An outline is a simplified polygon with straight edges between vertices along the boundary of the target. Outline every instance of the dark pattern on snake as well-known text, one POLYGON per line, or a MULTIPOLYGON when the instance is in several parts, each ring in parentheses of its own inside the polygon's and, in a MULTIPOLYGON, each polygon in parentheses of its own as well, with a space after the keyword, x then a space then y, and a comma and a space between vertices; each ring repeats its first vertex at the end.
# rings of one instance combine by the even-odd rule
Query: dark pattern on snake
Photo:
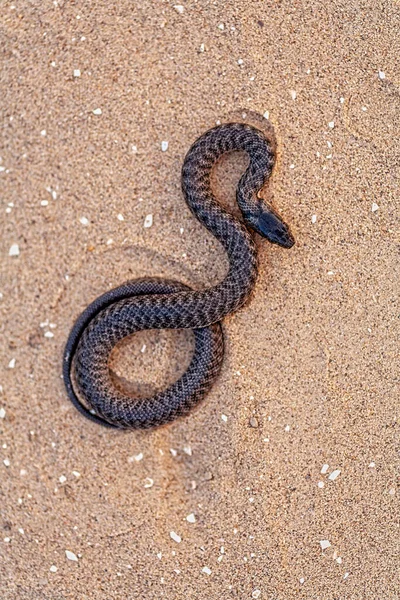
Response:
POLYGON ((224 280, 209 289, 196 291, 176 282, 154 279, 129 282, 105 293, 88 306, 76 322, 70 334, 64 353, 63 375, 69 398, 80 412, 97 423, 116 428, 148 428, 164 424, 188 413, 204 396, 220 371, 223 355, 223 337, 219 322, 227 315, 243 305, 254 287, 257 275, 257 263, 256 248, 248 228, 253 229, 271 242, 289 248, 295 243, 287 226, 268 203, 258 198, 258 193, 272 173, 274 154, 270 143, 260 130, 245 124, 232 123, 215 127, 200 137, 192 146, 186 156, 182 170, 182 188, 187 203, 194 215, 223 245, 229 257, 229 270, 224 280), (181 378, 165 390, 149 398, 135 399, 118 390, 112 382, 108 364, 111 351, 121 339, 142 329, 190 328, 194 330, 195 348, 190 365, 181 378), (250 162, 237 187, 236 197, 244 219, 244 224, 223 209, 216 200, 211 190, 210 177, 212 168, 221 155, 232 150, 246 151, 250 162), (80 398, 90 407, 85 407, 80 398))

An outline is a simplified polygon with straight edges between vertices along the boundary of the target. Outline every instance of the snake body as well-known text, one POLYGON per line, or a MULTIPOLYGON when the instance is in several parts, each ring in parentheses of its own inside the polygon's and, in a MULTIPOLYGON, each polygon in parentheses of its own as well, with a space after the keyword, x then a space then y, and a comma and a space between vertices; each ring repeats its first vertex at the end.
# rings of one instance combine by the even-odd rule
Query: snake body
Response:
POLYGON ((223 358, 223 339, 220 321, 228 314, 235 311, 244 304, 253 289, 258 273, 256 248, 248 228, 255 230, 270 241, 289 248, 295 243, 288 227, 271 207, 257 195, 271 174, 274 163, 274 153, 271 144, 261 131, 247 124, 231 123, 215 127, 201 136, 192 146, 186 156, 182 170, 182 189, 188 206, 199 221, 220 241, 228 255, 229 269, 225 278, 216 285, 200 292, 176 282, 157 279, 147 279, 128 282, 100 296, 82 313, 71 330, 64 353, 63 376, 69 398, 82 414, 96 422, 109 427, 138 429, 159 426, 187 413, 202 399, 220 371, 223 358), (112 349, 122 339, 142 329, 190 328, 194 330, 195 348, 189 367, 182 377, 166 389, 149 398, 135 399, 116 388, 111 379, 109 368, 109 359, 112 349), (210 180, 211 170, 221 155, 234 150, 246 151, 250 164, 238 183, 236 197, 244 219, 244 224, 222 208, 213 195, 210 180))

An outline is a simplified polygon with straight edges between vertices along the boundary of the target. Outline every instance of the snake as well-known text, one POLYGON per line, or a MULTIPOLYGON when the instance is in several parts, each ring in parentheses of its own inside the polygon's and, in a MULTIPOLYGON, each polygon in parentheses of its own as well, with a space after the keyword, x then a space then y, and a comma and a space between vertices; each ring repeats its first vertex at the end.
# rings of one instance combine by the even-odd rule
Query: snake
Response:
POLYGON ((224 343, 221 320, 244 305, 254 288, 258 273, 257 248, 251 232, 256 232, 270 242, 286 248, 293 247, 294 238, 289 228, 270 203, 261 198, 259 193, 270 177, 275 163, 275 149, 273 144, 260 129, 245 123, 227 123, 214 127, 199 137, 189 149, 183 163, 181 177, 183 195, 189 208, 197 219, 222 245, 228 257, 229 267, 223 280, 205 290, 197 290, 177 281, 157 278, 146 278, 129 281, 101 295, 90 304, 77 319, 71 330, 65 347, 63 359, 63 378, 69 399, 84 416, 98 424, 117 429, 146 429, 161 426, 189 413, 206 395, 220 372, 224 355, 224 343), (109 364, 112 349, 123 339, 137 332, 152 329, 192 329, 194 336, 194 349, 187 371, 165 389, 146 398, 135 398, 118 388, 112 380, 109 364), (232 151, 242 151, 248 155, 249 163, 236 188, 236 199, 243 218, 237 218, 220 205, 212 190, 211 175, 214 166, 221 156, 232 151))

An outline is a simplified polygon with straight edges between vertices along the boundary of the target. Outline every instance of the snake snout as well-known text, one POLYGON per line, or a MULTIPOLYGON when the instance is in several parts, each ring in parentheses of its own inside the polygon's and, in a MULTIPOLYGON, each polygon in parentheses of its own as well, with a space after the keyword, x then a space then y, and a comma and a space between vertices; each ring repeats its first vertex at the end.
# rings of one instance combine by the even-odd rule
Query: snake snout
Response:
POLYGON ((270 207, 266 210, 263 210, 258 216, 255 222, 252 223, 252 227, 262 236, 269 240, 270 242, 286 248, 291 248, 295 243, 294 237, 293 237, 287 224, 283 221, 279 215, 274 212, 270 207))

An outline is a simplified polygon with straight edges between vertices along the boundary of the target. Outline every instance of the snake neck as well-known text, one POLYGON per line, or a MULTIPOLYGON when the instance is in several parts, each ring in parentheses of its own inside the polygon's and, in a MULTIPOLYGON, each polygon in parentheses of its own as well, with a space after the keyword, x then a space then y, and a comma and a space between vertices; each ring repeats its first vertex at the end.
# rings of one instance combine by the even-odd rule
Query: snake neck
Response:
POLYGON ((234 150, 245 151, 249 158, 249 165, 239 182, 236 195, 237 201, 244 216, 256 209, 257 193, 271 174, 274 158, 272 149, 268 141, 259 130, 244 124, 228 124, 214 128, 198 139, 186 155, 182 170, 182 188, 187 204, 196 217, 219 241, 227 252, 229 263, 229 270, 223 281, 202 293, 210 300, 210 296, 218 300, 215 305, 221 314, 216 315, 216 320, 237 309, 246 301, 254 286, 257 276, 257 254, 254 242, 246 226, 231 214, 224 210, 216 200, 211 188, 211 172, 216 162, 223 154, 234 150))

